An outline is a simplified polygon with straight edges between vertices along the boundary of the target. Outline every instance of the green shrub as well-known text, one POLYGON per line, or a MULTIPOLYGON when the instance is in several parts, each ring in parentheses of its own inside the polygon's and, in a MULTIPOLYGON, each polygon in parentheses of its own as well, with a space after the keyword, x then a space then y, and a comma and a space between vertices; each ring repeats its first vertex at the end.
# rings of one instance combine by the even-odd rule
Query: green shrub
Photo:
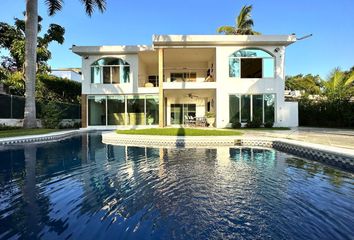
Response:
POLYGON ((246 124, 246 128, 260 128, 262 124, 262 121, 261 121, 257 119, 256 119, 252 121, 248 121, 246 124))
POLYGON ((46 103, 42 103, 42 108, 41 106, 42 114, 42 123, 45 128, 49 128, 53 129, 55 128, 59 128, 59 124, 62 118, 61 119, 61 115, 63 111, 55 102, 48 102, 46 103))
POLYGON ((238 129, 242 127, 240 126, 242 126, 240 122, 233 122, 231 126, 233 129, 238 129))
POLYGON ((264 127, 267 128, 272 128, 274 124, 274 122, 266 122, 265 124, 264 122, 264 127))
POLYGON ((4 124, 0 124, 0 131, 5 130, 7 130, 20 129, 21 127, 12 126, 8 126, 4 124))
POLYGON ((329 101, 323 100, 317 101, 306 99, 301 99, 299 102, 299 125, 302 126, 328 127, 335 127, 342 128, 340 127, 349 128, 354 128, 354 102, 342 101, 329 101))

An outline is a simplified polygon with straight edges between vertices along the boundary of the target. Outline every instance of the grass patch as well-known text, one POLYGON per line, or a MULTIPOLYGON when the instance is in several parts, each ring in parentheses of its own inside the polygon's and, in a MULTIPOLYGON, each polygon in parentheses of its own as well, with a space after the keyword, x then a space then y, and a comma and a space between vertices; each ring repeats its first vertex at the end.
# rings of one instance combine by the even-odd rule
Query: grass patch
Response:
POLYGON ((62 131, 58 129, 43 129, 39 128, 35 129, 25 129, 21 128, 19 129, 5 130, 1 130, 0 133, 0 138, 4 138, 22 136, 35 135, 40 134, 44 134, 53 132, 62 131))
POLYGON ((270 130, 291 130, 291 128, 287 127, 278 127, 266 128, 260 127, 262 128, 241 128, 236 130, 253 130, 257 131, 270 130))
POLYGON ((182 128, 152 128, 148 129, 144 129, 126 130, 116 130, 116 133, 121 134, 143 135, 152 135, 173 136, 231 136, 242 135, 242 133, 238 131, 233 130, 207 129, 182 128))

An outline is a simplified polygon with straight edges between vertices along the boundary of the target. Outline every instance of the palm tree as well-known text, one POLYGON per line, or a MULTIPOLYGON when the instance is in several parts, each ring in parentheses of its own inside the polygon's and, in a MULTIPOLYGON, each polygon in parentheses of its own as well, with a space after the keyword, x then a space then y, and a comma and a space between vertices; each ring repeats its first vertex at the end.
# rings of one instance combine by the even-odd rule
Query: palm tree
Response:
POLYGON ((251 17, 252 5, 247 6, 246 4, 245 6, 243 6, 238 16, 235 20, 236 20, 236 25, 234 26, 222 26, 217 29, 218 34, 219 33, 223 33, 227 35, 260 35, 260 33, 253 30, 252 28, 254 24, 254 23, 251 17))
MULTIPOLYGON (((25 99, 24 121, 23 126, 26 128, 37 128, 36 117, 35 94, 36 65, 36 61, 37 57, 36 53, 37 47, 38 21, 38 0, 26 0, 26 7, 25 30, 25 73, 26 81, 25 99)), ((87 14, 90 16, 93 14, 95 8, 98 8, 102 13, 106 8, 106 0, 80 0, 84 5, 87 14)), ((49 14, 51 16, 62 9, 63 1, 65 0, 44 0, 48 8, 49 14)))
POLYGON ((330 75, 327 81, 325 81, 323 85, 324 89, 324 93, 328 100, 333 101, 349 101, 354 95, 354 71, 350 72, 351 73, 346 73, 342 71, 338 68, 337 68, 333 70, 333 71, 330 75))

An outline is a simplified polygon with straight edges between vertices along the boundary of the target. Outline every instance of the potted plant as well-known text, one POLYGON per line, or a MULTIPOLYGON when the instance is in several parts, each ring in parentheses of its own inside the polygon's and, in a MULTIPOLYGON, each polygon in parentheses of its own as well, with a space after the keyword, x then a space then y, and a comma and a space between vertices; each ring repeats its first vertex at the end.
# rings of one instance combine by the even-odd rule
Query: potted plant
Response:
POLYGON ((206 120, 209 126, 213 126, 215 122, 215 113, 213 112, 207 112, 206 115, 206 120))
POLYGON ((150 125, 152 125, 154 121, 154 119, 150 114, 147 118, 147 123, 150 125))

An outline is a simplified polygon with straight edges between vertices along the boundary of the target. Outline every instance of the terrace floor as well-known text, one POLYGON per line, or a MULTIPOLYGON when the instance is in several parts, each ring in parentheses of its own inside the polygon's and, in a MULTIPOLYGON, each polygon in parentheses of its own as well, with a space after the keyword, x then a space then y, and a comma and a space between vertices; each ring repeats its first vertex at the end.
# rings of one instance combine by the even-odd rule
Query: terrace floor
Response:
POLYGON ((240 130, 240 132, 243 132, 245 137, 258 137, 256 136, 281 138, 290 139, 320 144, 351 149, 354 149, 354 129, 343 129, 325 128, 303 127, 299 127, 297 128, 293 128, 290 130, 262 130, 258 129, 256 130, 250 129, 244 130, 240 130))

